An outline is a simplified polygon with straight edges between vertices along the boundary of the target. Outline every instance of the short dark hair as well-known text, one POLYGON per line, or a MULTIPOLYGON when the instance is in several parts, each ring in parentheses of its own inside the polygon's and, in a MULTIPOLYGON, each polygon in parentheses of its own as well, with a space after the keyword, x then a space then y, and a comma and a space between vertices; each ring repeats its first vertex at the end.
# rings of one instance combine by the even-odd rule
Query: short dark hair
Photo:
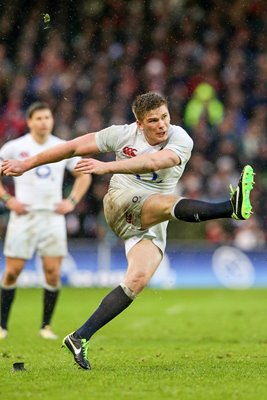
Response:
POLYGON ((147 112, 155 109, 160 107, 160 106, 164 105, 168 106, 168 104, 167 99, 160 95, 160 94, 153 92, 150 92, 137 96, 132 105, 132 110, 137 120, 141 121, 144 119, 145 115, 147 112))
POLYGON ((39 101, 35 101, 37 102, 32 103, 28 108, 26 112, 26 115, 27 119, 30 119, 36 111, 47 109, 51 111, 51 108, 48 103, 39 101))

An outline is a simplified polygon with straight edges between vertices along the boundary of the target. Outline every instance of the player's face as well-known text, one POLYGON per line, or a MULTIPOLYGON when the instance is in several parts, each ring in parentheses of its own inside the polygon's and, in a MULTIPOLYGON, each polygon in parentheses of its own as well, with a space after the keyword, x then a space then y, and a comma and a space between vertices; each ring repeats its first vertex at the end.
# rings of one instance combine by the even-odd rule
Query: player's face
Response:
POLYGON ((168 139, 168 133, 170 125, 170 117, 168 109, 165 104, 158 108, 147 112, 143 120, 141 121, 137 121, 138 126, 143 132, 146 138, 147 142, 151 145, 156 145, 162 143, 168 139))
POLYGON ((50 110, 48 109, 43 109, 39 110, 36 110, 31 117, 27 121, 27 123, 32 135, 37 138, 46 138, 51 132, 53 128, 54 122, 52 114, 50 110))

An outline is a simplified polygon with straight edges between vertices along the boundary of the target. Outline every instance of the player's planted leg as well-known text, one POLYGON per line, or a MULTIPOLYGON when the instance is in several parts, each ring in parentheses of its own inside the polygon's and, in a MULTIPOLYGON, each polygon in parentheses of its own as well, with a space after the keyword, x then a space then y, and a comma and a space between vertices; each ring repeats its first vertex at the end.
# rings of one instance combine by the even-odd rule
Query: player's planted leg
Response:
POLYGON ((92 335, 128 307, 132 302, 135 297, 135 294, 123 284, 121 284, 110 292, 102 301, 97 309, 81 327, 71 334, 66 336, 63 341, 63 346, 69 349, 72 353, 77 364, 84 369, 90 369, 87 353, 88 351, 88 342, 92 335))

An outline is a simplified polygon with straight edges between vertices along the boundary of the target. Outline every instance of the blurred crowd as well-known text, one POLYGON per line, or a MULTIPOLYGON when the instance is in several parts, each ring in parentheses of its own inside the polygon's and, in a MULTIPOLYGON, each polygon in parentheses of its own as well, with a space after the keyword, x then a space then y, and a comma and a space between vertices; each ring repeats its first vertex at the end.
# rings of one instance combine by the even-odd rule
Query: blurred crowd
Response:
MULTIPOLYGON (((232 243, 244 249, 264 248, 267 237, 266 202, 267 176, 267 2, 263 0, 146 0, 79 0, 37 1, 15 0, 11 1, 1 1, 0 12, 0 144, 26 133, 25 110, 34 100, 45 100, 53 107, 55 119, 54 134, 64 139, 69 139, 85 133, 99 130, 111 124, 132 123, 134 119, 131 110, 131 102, 137 94, 155 90, 168 97, 172 123, 183 126, 195 140, 193 154, 177 190, 181 195, 205 200, 220 201, 229 197, 229 183, 236 184, 243 165, 249 163, 254 166, 256 174, 256 184, 252 200, 255 211, 251 219, 241 224, 236 222, 214 221, 205 224, 204 237, 211 243, 232 243)), ((110 176, 94 177, 94 182, 84 201, 79 206, 76 213, 68 216, 68 230, 70 236, 104 238, 106 231, 102 211, 102 199, 107 189, 110 176)), ((3 230, 5 225, 5 212, 3 208, 1 223, 3 230)), ((107 155, 100 158, 107 160, 112 156, 107 155)))

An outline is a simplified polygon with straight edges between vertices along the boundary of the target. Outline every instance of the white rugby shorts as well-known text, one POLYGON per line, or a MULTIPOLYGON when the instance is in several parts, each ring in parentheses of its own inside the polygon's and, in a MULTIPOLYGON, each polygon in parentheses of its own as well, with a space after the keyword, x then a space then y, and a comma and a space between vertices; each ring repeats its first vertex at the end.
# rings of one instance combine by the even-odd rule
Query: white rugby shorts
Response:
POLYGON ((110 188, 103 200, 105 217, 107 222, 116 235, 124 241, 126 254, 128 253, 130 249, 142 239, 150 239, 161 251, 163 255, 166 245, 166 233, 168 221, 165 221, 147 229, 141 229, 141 210, 146 199, 153 194, 150 192, 144 191, 137 189, 118 189, 110 188))
POLYGON ((26 259, 31 259, 35 252, 41 256, 60 256, 64 257, 67 253, 67 237, 65 217, 62 215, 49 211, 34 211, 21 216, 13 212, 10 213, 10 217, 5 238, 4 249, 4 255, 8 257, 26 259))

